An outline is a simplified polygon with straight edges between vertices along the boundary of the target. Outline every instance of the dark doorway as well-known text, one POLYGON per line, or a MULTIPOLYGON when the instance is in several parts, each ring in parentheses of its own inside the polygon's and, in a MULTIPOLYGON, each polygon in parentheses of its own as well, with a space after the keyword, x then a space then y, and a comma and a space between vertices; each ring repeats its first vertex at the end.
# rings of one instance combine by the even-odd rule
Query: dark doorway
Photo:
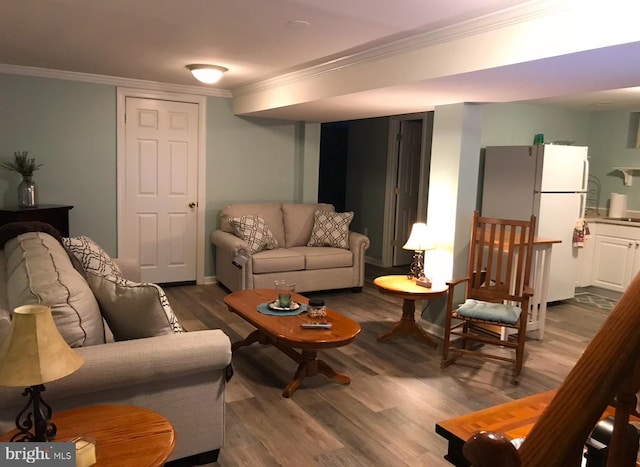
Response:
POLYGON ((349 126, 349 122, 337 122, 321 124, 320 152, 318 196, 318 202, 328 203, 333 204, 338 212, 343 212, 345 209, 346 187, 347 159, 349 126))

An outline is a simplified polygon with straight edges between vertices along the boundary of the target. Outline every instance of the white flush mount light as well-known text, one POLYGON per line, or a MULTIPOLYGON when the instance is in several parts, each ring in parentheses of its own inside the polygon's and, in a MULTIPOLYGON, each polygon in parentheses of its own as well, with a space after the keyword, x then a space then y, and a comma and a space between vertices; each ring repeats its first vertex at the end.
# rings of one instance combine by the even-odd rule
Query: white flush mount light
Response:
POLYGON ((220 80, 224 72, 228 71, 228 69, 224 67, 215 65, 199 64, 190 64, 192 65, 187 65, 187 69, 189 69, 195 78, 201 82, 207 84, 213 84, 220 80))

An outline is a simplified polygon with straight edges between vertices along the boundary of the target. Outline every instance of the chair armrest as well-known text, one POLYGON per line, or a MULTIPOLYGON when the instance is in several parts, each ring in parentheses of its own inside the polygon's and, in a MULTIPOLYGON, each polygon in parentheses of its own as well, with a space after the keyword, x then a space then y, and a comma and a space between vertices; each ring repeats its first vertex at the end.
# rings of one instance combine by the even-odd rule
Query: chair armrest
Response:
MULTIPOLYGON (((89 346, 75 349, 84 359, 84 363, 78 371, 66 377, 46 385, 46 400, 51 401, 79 396, 86 398, 86 394, 107 392, 113 389, 130 386, 149 387, 163 380, 182 379, 186 387, 189 383, 189 375, 224 370, 231 361, 231 347, 229 337, 221 330, 205 330, 203 331, 189 332, 89 346)), ((24 399, 16 388, 0 388, 0 407, 23 405, 24 399)))
POLYGON ((211 243, 217 247, 228 250, 233 252, 234 255, 238 253, 239 250, 244 249, 248 254, 250 253, 249 246, 246 241, 242 239, 231 233, 222 231, 218 229, 211 233, 210 238, 211 243))
POLYGON ((113 258, 114 263, 118 266, 124 277, 129 280, 135 282, 141 282, 141 274, 139 262, 136 258, 113 258))
POLYGON ((528 296, 533 296, 534 294, 534 290, 533 288, 529 286, 525 286, 523 290, 523 295, 528 296))
POLYGON ((471 279, 467 277, 465 278, 463 278, 453 279, 444 283, 450 288, 454 287, 459 284, 465 282, 467 282, 471 279))

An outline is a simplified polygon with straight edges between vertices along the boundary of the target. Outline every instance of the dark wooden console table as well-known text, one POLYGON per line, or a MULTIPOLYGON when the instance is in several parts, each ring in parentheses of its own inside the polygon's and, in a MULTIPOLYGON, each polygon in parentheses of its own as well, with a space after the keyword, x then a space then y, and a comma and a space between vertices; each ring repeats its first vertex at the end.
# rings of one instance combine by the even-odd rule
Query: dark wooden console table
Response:
POLYGON ((13 222, 26 221, 39 221, 48 223, 54 227, 65 237, 69 237, 69 222, 68 215, 73 206, 65 205, 47 205, 43 204, 33 208, 9 207, 0 207, 0 226, 13 222))

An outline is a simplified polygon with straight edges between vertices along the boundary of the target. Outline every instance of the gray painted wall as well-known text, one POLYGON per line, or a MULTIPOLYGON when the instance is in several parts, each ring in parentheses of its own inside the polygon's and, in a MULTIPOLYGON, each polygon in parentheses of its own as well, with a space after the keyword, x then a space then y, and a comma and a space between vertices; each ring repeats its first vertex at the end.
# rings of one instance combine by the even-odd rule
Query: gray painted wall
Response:
POLYGON ((597 176, 601 183, 600 200, 601 213, 606 216, 610 193, 621 193, 627 195, 628 210, 640 211, 640 171, 635 172, 632 181, 632 186, 624 186, 622 172, 612 170, 612 167, 640 167, 640 149, 627 147, 629 132, 637 131, 635 127, 630 131, 630 117, 632 112, 640 112, 640 108, 630 108, 628 109, 592 112, 590 116, 589 137, 590 168, 593 175, 597 176))
MULTIPOLYGON (((75 206, 70 212, 71 235, 87 234, 112 253, 115 253, 116 237, 116 92, 115 87, 67 81, 0 74, 0 158, 12 158, 13 152, 25 150, 45 165, 33 174, 38 187, 41 204, 62 204, 75 206)), ((0 202, 7 206, 18 204, 16 190, 21 178, 19 174, 0 170, 0 202)))
POLYGON ((483 106, 481 145, 483 147, 497 145, 527 145, 532 144, 535 134, 544 133, 546 143, 558 140, 567 140, 574 141, 579 145, 589 145, 589 112, 580 111, 546 105, 522 103, 509 103, 507 104, 487 104, 483 106))
MULTIPOLYGON (((45 165, 33 175, 39 187, 41 204, 66 204, 75 205, 70 215, 70 235, 89 235, 111 255, 117 255, 116 194, 116 87, 53 79, 0 74, 0 158, 10 158, 14 151, 25 150, 45 165)), ((232 115, 230 99, 210 97, 207 101, 206 236, 218 225, 218 216, 223 205, 233 202, 278 201, 299 201, 309 170, 299 158, 305 156, 304 133, 302 123, 238 117, 232 115), (299 174, 306 178, 301 183, 299 174)), ((20 175, 0 170, 0 204, 16 205, 16 190, 20 175)), ((212 249, 207 237, 205 275, 214 275, 212 249)))
POLYGON ((637 133, 636 127, 630 124, 632 112, 640 112, 639 107, 611 110, 581 111, 536 104, 495 104, 485 105, 483 121, 482 146, 495 145, 514 145, 531 144, 536 133, 544 133, 546 141, 563 140, 570 140, 589 147, 590 174, 598 178, 601 184, 599 205, 602 215, 606 216, 610 193, 621 193, 628 195, 628 210, 640 211, 640 171, 636 172, 632 180, 632 186, 624 186, 622 172, 612 170, 612 167, 640 167, 640 148, 629 147, 630 133, 637 133))

